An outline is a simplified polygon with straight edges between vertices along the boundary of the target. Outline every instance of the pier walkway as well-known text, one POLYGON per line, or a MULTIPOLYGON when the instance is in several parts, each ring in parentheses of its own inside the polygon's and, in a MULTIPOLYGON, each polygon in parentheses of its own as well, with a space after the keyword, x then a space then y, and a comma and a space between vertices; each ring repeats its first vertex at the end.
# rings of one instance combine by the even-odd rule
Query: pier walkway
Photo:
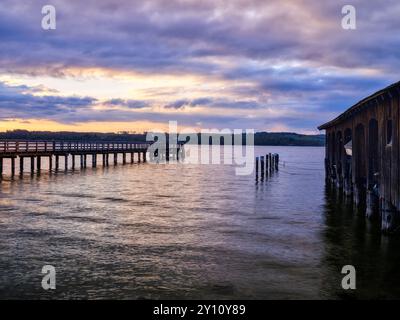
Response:
POLYGON ((55 170, 59 170, 60 164, 60 157, 64 157, 64 169, 67 170, 69 158, 72 160, 72 169, 75 169, 75 164, 76 156, 80 157, 80 168, 87 168, 87 157, 91 155, 92 167, 97 167, 97 156, 101 154, 104 166, 109 166, 109 156, 113 154, 113 162, 117 165, 118 154, 122 154, 123 163, 127 163, 127 155, 130 155, 130 162, 134 163, 135 153, 138 162, 146 162, 146 158, 147 150, 151 143, 106 142, 73 142, 41 141, 0 141, 0 178, 3 176, 4 159, 10 159, 10 173, 12 177, 16 174, 16 162, 19 162, 19 173, 21 176, 24 172, 25 157, 30 159, 30 173, 39 173, 42 168, 41 161, 43 157, 48 157, 48 162, 49 170, 53 170, 53 164, 55 170))

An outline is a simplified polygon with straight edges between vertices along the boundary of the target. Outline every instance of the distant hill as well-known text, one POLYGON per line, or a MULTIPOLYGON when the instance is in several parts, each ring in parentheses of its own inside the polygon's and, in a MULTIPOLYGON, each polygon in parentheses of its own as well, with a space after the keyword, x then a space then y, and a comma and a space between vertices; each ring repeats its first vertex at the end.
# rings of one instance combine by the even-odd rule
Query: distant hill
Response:
POLYGON ((283 132, 279 133, 265 132, 259 132, 255 134, 255 145, 285 146, 325 146, 325 135, 308 135, 292 133, 283 132))
MULTIPOLYGON (((85 141, 89 142, 94 141, 117 141, 142 142, 146 141, 146 134, 121 132, 123 133, 104 133, 64 132, 35 131, 19 130, 14 130, 12 131, 0 132, 0 140, 25 140, 36 141, 41 140, 52 141, 56 140, 79 141, 85 141)), ((279 133, 267 132, 257 132, 255 135, 255 145, 286 146, 324 146, 325 142, 325 135, 307 135, 283 132, 279 133)))

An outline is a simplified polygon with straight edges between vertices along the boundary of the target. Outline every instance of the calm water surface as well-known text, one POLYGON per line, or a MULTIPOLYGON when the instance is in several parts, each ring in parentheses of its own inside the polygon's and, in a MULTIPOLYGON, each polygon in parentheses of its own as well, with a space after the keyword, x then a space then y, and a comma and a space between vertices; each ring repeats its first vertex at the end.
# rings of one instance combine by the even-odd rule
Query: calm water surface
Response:
POLYGON ((161 165, 139 164, 64 172, 49 175, 46 171, 38 177, 10 180, 6 178, 0 185, 0 298, 90 298, 97 299, 178 298, 311 299, 372 298, 400 298, 400 242, 398 238, 381 236, 377 222, 371 223, 325 185, 323 165, 324 149, 304 147, 257 147, 256 153, 277 152, 281 158, 281 170, 266 181, 256 184, 253 176, 236 176, 234 166, 210 165, 161 165), (341 289, 341 267, 347 264, 353 264, 357 270, 357 290, 350 293, 341 289), (55 265, 57 272, 57 290, 50 292, 41 289, 41 267, 46 264, 55 265))

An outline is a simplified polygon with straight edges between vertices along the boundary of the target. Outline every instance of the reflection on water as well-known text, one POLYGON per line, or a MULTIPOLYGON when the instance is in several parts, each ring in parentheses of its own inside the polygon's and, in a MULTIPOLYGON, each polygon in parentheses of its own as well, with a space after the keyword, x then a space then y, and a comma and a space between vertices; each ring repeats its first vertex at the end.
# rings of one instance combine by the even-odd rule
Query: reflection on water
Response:
POLYGON ((273 147, 258 147, 256 153, 276 152, 280 154, 281 170, 264 182, 255 183, 254 176, 235 176, 234 166, 196 165, 161 165, 137 164, 52 174, 3 181, 0 185, 0 298, 251 298, 266 299, 387 298, 400 296, 398 275, 400 244, 397 238, 381 237, 377 223, 370 223, 324 185, 323 148, 273 147), (349 293, 341 289, 341 267, 352 263, 357 269, 357 291, 349 293), (57 290, 47 293, 41 287, 41 267, 46 264, 54 265, 57 270, 57 290))

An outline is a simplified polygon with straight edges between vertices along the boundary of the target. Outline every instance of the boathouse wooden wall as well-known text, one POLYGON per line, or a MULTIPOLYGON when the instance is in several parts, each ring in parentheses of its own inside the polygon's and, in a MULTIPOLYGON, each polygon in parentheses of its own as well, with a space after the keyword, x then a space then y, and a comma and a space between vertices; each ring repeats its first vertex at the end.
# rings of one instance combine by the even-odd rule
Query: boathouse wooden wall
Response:
POLYGON ((326 128, 326 161, 329 173, 337 182, 338 186, 346 185, 346 156, 344 149, 346 134, 351 131, 353 154, 351 158, 351 181, 352 192, 364 188, 369 191, 378 182, 379 198, 388 202, 399 210, 400 206, 400 172, 399 168, 400 156, 400 101, 399 88, 395 86, 361 105, 349 116, 326 128), (379 176, 373 174, 377 171, 379 176))

